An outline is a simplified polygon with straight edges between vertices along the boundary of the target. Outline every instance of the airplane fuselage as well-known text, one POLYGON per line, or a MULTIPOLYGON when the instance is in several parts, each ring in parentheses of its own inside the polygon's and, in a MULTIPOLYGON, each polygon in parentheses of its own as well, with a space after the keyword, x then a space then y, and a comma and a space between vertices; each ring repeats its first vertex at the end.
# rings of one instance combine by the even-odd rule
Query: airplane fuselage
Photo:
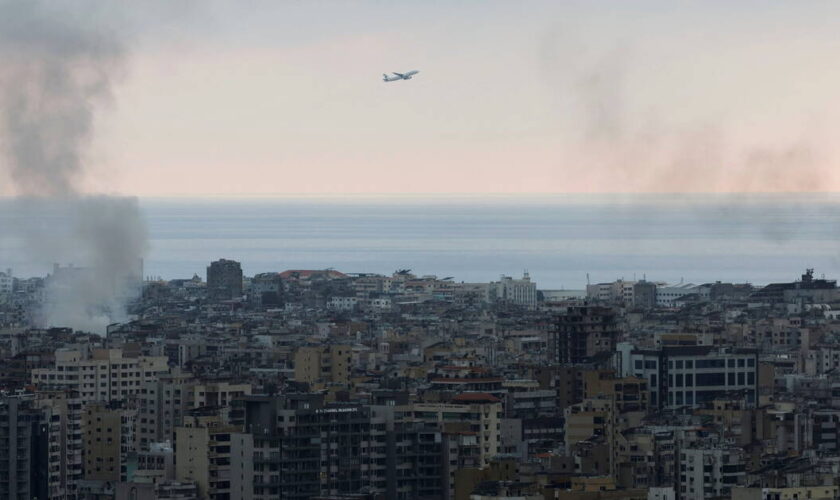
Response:
POLYGON ((416 70, 414 70, 404 73, 392 72, 393 76, 388 76, 387 74, 383 74, 383 81, 388 82, 400 80, 407 80, 411 79, 416 74, 420 72, 416 70))

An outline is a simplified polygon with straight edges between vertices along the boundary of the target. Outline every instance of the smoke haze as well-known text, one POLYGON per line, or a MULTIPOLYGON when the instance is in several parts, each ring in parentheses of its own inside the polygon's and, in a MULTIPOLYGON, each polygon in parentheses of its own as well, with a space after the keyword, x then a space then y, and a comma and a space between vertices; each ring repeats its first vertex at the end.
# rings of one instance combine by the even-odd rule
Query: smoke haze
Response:
POLYGON ((79 188, 88 171, 86 156, 94 130, 95 111, 110 100, 114 78, 119 76, 123 68, 125 47, 116 27, 117 13, 107 4, 2 0, 0 4, 0 127, 4 155, 1 167, 17 197, 16 209, 21 215, 18 227, 11 228, 24 243, 24 250, 36 264, 76 262, 84 267, 55 271, 48 281, 41 320, 44 326, 61 326, 103 333, 107 324, 126 319, 126 301, 137 293, 141 272, 141 261, 147 249, 147 229, 134 198, 85 195, 79 188))
MULTIPOLYGON (((745 125, 725 112, 689 113, 695 102, 673 102, 674 89, 661 89, 657 95, 660 68, 651 65, 651 56, 630 41, 616 42, 614 48, 588 46, 572 30, 555 29, 544 33, 540 55, 544 81, 563 96, 557 99, 558 112, 567 127, 567 133, 559 142, 556 152, 559 170, 576 170, 584 180, 559 191, 681 192, 809 192, 825 190, 837 177, 831 151, 821 147, 821 129, 802 109, 801 116, 779 128, 774 136, 761 137, 744 133, 745 125)), ((756 89, 745 83, 745 87, 728 89, 733 94, 717 97, 723 102, 740 92, 747 95, 756 89)), ((714 103, 715 95, 709 90, 708 95, 695 94, 696 101, 714 103)))

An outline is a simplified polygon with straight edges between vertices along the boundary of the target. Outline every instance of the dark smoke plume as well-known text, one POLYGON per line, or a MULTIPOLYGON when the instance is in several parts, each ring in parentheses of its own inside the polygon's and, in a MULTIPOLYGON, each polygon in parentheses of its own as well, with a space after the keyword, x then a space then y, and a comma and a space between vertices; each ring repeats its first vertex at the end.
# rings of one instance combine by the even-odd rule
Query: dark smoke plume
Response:
POLYGON ((116 2, 51 2, 32 0, 0 0, 0 134, 4 155, 1 165, 11 184, 7 190, 18 197, 17 210, 22 214, 17 233, 24 240, 27 253, 39 264, 75 260, 85 267, 60 270, 50 277, 42 313, 43 326, 67 326, 85 330, 103 332, 108 323, 125 320, 125 302, 137 292, 142 275, 140 262, 147 248, 146 228, 136 201, 130 198, 84 195, 81 189, 87 171, 85 154, 93 136, 95 111, 110 100, 113 81, 123 70, 125 47, 117 21, 116 2), (60 214, 58 222, 45 223, 45 213, 60 214))

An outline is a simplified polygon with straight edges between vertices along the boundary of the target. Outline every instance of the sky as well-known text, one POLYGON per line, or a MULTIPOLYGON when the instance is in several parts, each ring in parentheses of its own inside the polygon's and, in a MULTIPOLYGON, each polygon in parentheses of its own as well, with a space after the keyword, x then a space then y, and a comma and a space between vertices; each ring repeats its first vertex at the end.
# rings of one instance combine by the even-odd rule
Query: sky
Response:
POLYGON ((82 189, 87 192, 147 196, 265 195, 289 193, 461 193, 776 192, 840 191, 835 134, 840 123, 840 65, 840 33, 836 28, 840 2, 506 1, 299 1, 163 2, 156 7, 129 5, 112 22, 127 35, 126 61, 107 103, 97 107, 82 189), (382 72, 420 70, 412 81, 382 82, 382 72))

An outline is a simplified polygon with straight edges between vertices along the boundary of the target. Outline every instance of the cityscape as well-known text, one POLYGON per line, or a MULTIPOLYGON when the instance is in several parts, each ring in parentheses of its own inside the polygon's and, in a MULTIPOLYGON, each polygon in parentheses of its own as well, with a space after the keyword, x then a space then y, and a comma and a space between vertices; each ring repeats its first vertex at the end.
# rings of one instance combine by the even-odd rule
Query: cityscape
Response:
POLYGON ((0 500, 840 500, 840 121, 839 2, 730 2, 498 0, 202 0, 0 0, 0 500))
MULTIPOLYGON (((724 282, 670 284, 644 280, 589 284, 581 290, 543 290, 528 273, 487 283, 466 283, 397 269, 392 275, 345 273, 335 270, 287 270, 244 277, 238 261, 221 259, 209 264, 203 277, 138 282, 139 294, 126 305, 133 319, 108 325, 102 334, 57 327, 35 328, 52 277, 21 279, 8 270, 0 275, 0 450, 0 492, 3 498, 122 499, 567 499, 778 499, 836 498, 840 413, 840 287, 809 269, 796 280, 762 286, 724 282)), ((78 268, 55 267, 54 274, 84 272, 78 268)))

